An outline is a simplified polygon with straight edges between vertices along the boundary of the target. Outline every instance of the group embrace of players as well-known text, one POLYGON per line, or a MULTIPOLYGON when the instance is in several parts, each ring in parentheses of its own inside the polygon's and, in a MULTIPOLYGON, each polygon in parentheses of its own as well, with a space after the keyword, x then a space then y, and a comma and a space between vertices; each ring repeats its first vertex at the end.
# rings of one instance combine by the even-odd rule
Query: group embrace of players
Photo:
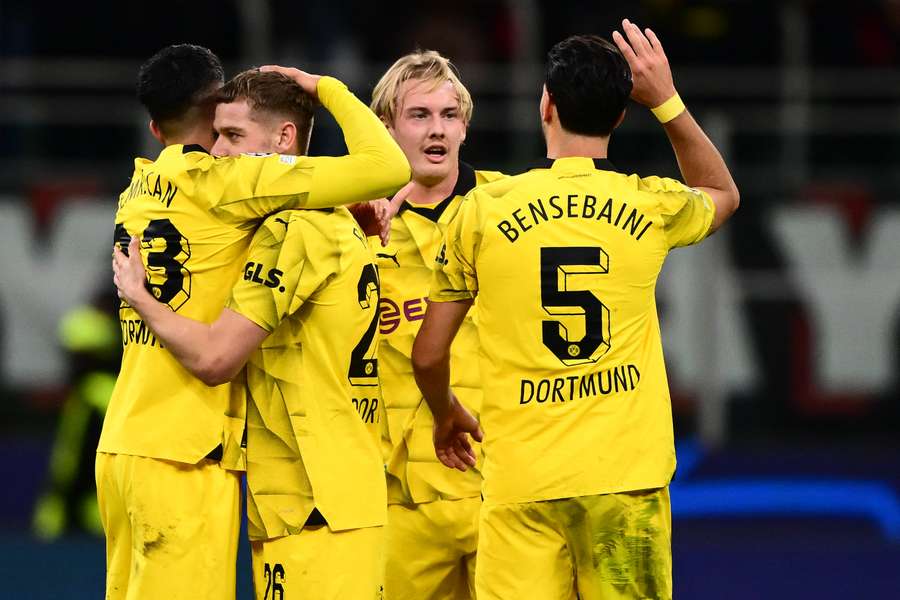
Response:
POLYGON ((738 191, 721 157, 679 100, 663 48, 653 33, 625 20, 611 43, 593 35, 568 38, 551 49, 538 113, 548 148, 546 163, 516 176, 475 169, 458 158, 474 108, 471 96, 446 58, 423 50, 401 57, 375 85, 369 110, 339 80, 272 65, 244 72, 227 82, 215 54, 195 45, 168 46, 142 65, 137 94, 149 113, 151 133, 165 146, 156 160, 137 159, 131 183, 118 199, 113 264, 126 343, 120 375, 108 410, 97 454, 98 499, 107 540, 107 599, 234 598, 243 476, 256 599, 523 599, 668 598, 672 595, 671 522, 667 487, 675 466, 671 411, 654 297, 655 282, 669 249, 698 242, 718 228, 738 206, 738 191), (671 141, 684 181, 622 174, 606 159, 610 134, 623 118, 628 97, 653 110, 671 141), (306 156, 317 102, 333 115, 346 137, 346 157, 306 156))

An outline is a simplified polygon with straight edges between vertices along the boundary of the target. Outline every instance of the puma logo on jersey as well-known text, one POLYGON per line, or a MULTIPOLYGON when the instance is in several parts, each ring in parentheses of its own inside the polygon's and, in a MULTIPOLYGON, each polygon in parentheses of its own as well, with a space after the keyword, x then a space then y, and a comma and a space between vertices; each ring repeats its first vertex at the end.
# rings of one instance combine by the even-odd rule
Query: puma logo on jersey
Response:
POLYGON ((279 223, 283 224, 286 229, 288 228, 288 223, 286 220, 279 218, 275 218, 274 221, 279 223))
POLYGON ((397 267, 401 266, 399 264, 399 262, 397 258, 396 259, 397 253, 396 251, 393 255, 385 253, 376 253, 376 257, 379 258, 383 258, 392 260, 397 266, 397 267))
POLYGON ((265 285, 270 288, 276 288, 281 292, 285 292, 285 287, 280 285, 283 274, 281 270, 275 268, 269 269, 266 275, 266 279, 261 278, 264 267, 261 263, 255 263, 251 261, 245 265, 243 280, 265 285))

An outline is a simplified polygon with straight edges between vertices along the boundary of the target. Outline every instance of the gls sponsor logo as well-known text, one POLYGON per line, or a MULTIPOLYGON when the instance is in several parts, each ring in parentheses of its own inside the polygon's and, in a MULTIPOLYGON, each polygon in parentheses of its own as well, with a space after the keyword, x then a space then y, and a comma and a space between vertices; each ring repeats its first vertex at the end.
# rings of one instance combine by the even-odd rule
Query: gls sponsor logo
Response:
POLYGON ((395 331, 404 319, 411 322, 421 320, 424 318, 426 306, 428 301, 427 298, 416 298, 404 301, 402 307, 388 297, 381 297, 379 300, 379 311, 380 325, 379 330, 382 335, 386 335, 395 331))
POLYGON ((246 281, 251 281, 255 283, 262 284, 270 288, 277 288, 281 292, 285 292, 285 287, 280 285, 283 274, 281 270, 272 268, 268 270, 266 280, 262 279, 262 273, 264 266, 260 263, 255 263, 251 261, 246 264, 244 268, 244 274, 243 279, 246 281))

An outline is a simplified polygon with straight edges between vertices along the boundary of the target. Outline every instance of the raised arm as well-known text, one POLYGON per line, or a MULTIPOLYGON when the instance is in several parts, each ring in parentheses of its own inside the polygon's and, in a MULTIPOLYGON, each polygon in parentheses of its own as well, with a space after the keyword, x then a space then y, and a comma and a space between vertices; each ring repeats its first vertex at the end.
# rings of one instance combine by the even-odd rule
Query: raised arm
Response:
POLYGON ((651 109, 662 123, 675 153, 684 183, 708 193, 716 208, 710 232, 715 231, 735 212, 739 204, 739 192, 727 166, 719 152, 692 116, 686 109, 677 94, 669 64, 661 44, 653 31, 648 28, 643 32, 627 19, 622 22, 624 36, 617 31, 612 32, 613 40, 622 52, 632 71, 633 82, 632 99, 651 109))
POLYGON ((114 281, 118 289, 119 297, 125 300, 143 319, 169 352, 192 374, 209 386, 216 386, 231 380, 241 369, 251 354, 268 335, 267 331, 243 316, 226 308, 214 323, 207 324, 179 315, 155 299, 145 287, 146 277, 140 254, 140 239, 132 236, 127 257, 116 245, 113 260, 114 281))
POLYGON ((410 169, 407 159, 378 118, 339 81, 327 76, 316 76, 291 68, 268 66, 261 69, 280 72, 294 79, 306 91, 314 94, 336 119, 344 134, 349 153, 339 157, 318 157, 279 155, 257 156, 247 154, 215 159, 210 168, 198 171, 195 185, 204 189, 211 200, 210 211, 223 221, 239 226, 258 222, 268 215, 288 209, 325 208, 356 203, 392 195, 410 180, 410 169))
POLYGON ((349 154, 341 157, 316 157, 315 169, 307 207, 315 208, 327 207, 389 196, 394 193, 409 181, 411 172, 408 161, 383 124, 373 112, 353 95, 343 83, 333 78, 312 76, 297 69, 268 65, 260 68, 264 71, 277 71, 295 80, 305 91, 312 92, 312 83, 315 82, 315 96, 332 115, 342 130, 349 154))

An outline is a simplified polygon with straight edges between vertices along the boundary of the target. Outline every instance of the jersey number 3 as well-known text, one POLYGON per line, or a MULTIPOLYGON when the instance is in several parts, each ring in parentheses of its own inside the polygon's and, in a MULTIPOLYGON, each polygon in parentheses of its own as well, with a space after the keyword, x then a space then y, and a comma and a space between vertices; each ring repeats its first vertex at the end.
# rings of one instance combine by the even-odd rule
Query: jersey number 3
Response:
MULTIPOLYGON (((150 250, 146 256, 146 267, 148 274, 147 288, 158 301, 169 306, 173 311, 177 311, 189 298, 191 293, 191 274, 186 264, 191 255, 189 242, 169 219, 157 219, 149 221, 141 236, 141 247, 150 250), (156 240, 163 240, 164 246, 160 249, 154 248, 156 240)), ((130 239, 129 234, 121 223, 115 225, 114 240, 126 253, 130 239)))
POLYGON ((565 323, 557 320, 542 320, 542 342, 553 354, 567 366, 595 362, 610 349, 609 309, 596 297, 587 284, 596 275, 609 274, 609 255, 598 247, 541 247, 541 301, 543 309, 550 315, 565 318, 565 323), (577 317, 583 317, 583 335, 579 336, 582 323, 578 322, 577 317))

